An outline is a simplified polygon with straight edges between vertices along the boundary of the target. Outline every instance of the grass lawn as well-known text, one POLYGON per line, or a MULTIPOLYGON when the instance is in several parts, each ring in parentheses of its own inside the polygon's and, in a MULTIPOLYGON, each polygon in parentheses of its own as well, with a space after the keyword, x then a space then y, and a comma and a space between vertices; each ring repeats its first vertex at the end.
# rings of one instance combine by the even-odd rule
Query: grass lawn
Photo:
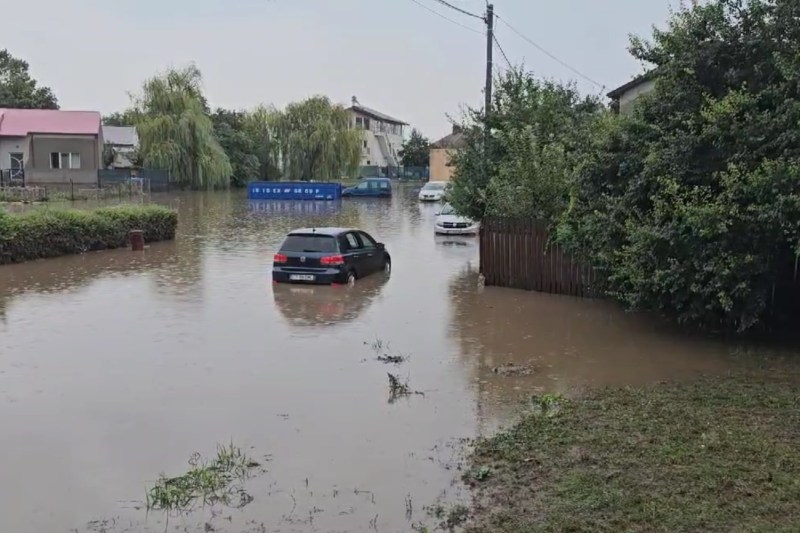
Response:
POLYGON ((539 408, 508 431, 477 443, 466 478, 477 491, 466 532, 489 532, 800 532, 800 370, 797 365, 681 384, 660 385, 642 389, 608 389, 591 392, 576 400, 541 399, 539 408))

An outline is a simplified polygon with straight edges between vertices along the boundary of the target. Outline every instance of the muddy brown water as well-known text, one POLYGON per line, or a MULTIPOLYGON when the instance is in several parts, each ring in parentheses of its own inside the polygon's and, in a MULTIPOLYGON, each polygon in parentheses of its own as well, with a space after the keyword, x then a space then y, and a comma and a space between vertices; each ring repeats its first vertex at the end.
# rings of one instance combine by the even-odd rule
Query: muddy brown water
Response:
POLYGON ((513 419, 534 393, 567 393, 582 386, 647 384, 666 379, 686 379, 701 373, 722 373, 747 362, 746 347, 672 333, 602 302, 478 286, 476 239, 433 237, 432 226, 437 205, 419 205, 412 187, 403 187, 391 201, 356 200, 337 203, 249 203, 241 193, 181 194, 154 199, 180 209, 180 231, 175 242, 155 244, 142 253, 119 250, 0 267, 0 532, 115 531, 409 531, 415 522, 433 523, 422 507, 438 502, 464 501, 469 495, 458 483, 461 441, 491 431, 513 419), (385 242, 393 257, 394 273, 366 278, 351 288, 273 287, 269 280, 271 258, 286 232, 295 226, 358 226, 385 242), (254 501, 243 509, 207 508, 170 518, 140 509, 146 488, 162 473, 181 474, 192 452, 212 455, 217 444, 232 441, 258 459, 268 455, 267 472, 247 483, 254 501), (412 389, 426 393, 388 404, 387 370, 408 379, 412 389), (377 340, 411 358, 400 367, 382 365, 369 345, 377 340))

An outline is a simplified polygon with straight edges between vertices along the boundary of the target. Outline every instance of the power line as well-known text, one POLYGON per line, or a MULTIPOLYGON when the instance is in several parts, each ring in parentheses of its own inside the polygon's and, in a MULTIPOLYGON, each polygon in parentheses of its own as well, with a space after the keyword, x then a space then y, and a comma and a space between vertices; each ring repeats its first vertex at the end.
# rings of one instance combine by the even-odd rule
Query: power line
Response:
POLYGON ((482 20, 484 19, 484 17, 470 12, 461 8, 450 3, 445 0, 434 0, 437 2, 449 8, 459 12, 466 15, 482 20))
POLYGON ((606 86, 598 82, 576 69, 545 49, 540 45, 513 27, 503 18, 496 15, 496 17, 500 20, 511 30, 538 50, 547 56, 572 72, 578 76, 600 88, 604 89, 606 86))
POLYGON ((502 55, 509 67, 509 68, 513 68, 513 66, 505 52, 500 44, 498 39, 497 39, 496 35, 492 35, 495 43, 500 51, 502 55))
POLYGON ((478 34, 483 35, 483 32, 474 28, 467 26, 456 21, 434 10, 426 5, 422 3, 418 0, 411 0, 411 1, 430 12, 456 25, 473 32, 478 34))

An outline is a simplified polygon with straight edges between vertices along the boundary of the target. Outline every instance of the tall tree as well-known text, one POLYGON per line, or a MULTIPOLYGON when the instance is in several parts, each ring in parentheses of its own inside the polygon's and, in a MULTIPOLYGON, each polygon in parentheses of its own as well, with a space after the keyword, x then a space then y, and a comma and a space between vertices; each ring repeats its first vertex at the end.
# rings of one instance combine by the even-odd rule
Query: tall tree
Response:
POLYGON ((103 115, 102 120, 103 124, 107 126, 134 126, 140 119, 135 109, 127 109, 121 112, 114 112, 108 115, 103 115))
POLYGON ((415 128, 412 129, 410 137, 404 141, 400 154, 402 165, 408 167, 425 167, 429 166, 430 148, 430 143, 429 139, 422 135, 420 131, 415 128))
POLYGON ((452 194, 452 203, 457 210, 476 219, 489 215, 536 217, 554 224, 568 205, 571 177, 578 156, 586 143, 592 124, 606 112, 596 97, 582 97, 573 85, 540 80, 521 68, 515 68, 498 77, 489 117, 481 110, 470 110, 464 130, 466 146, 454 156, 455 173, 452 194))
POLYGON ((52 90, 47 87, 40 87, 34 79, 29 75, 29 64, 25 61, 12 56, 6 48, 0 51, 0 108, 43 109, 58 109, 58 102, 52 90))
POLYGON ((271 181, 280 179, 281 175, 280 167, 281 161, 280 143, 277 130, 281 115, 275 108, 261 105, 250 112, 244 117, 243 127, 246 134, 254 146, 254 153, 258 160, 258 169, 257 176, 260 180, 271 181))
POLYGON ((579 169, 573 201, 560 232, 564 240, 607 276, 605 290, 632 307, 655 310, 685 323, 716 329, 749 330, 769 315, 772 299, 780 295, 780 282, 793 279, 800 250, 800 84, 800 4, 796 0, 711 0, 679 9, 664 30, 655 30, 651 40, 633 39, 632 55, 655 68, 655 90, 638 100, 632 116, 607 121, 579 169))
POLYGON ((214 133, 216 138, 228 157, 232 168, 230 182, 232 186, 239 187, 245 186, 248 181, 258 178, 260 162, 256 154, 256 145, 251 137, 245 130, 246 113, 218 108, 211 116, 214 127, 214 133))
POLYGON ((142 93, 136 100, 136 111, 140 117, 137 126, 140 145, 140 156, 145 166, 168 170, 173 180, 180 186, 198 189, 227 187, 233 171, 228 157, 215 136, 213 123, 207 112, 207 104, 202 92, 202 77, 200 71, 193 65, 179 70, 171 70, 145 81, 142 93))
POLYGON ((327 97, 316 96, 300 102, 290 104, 275 119, 276 131, 279 142, 284 177, 299 180, 336 180, 346 175, 355 176, 358 170, 361 154, 362 132, 351 127, 349 114, 343 106, 332 104, 327 97))

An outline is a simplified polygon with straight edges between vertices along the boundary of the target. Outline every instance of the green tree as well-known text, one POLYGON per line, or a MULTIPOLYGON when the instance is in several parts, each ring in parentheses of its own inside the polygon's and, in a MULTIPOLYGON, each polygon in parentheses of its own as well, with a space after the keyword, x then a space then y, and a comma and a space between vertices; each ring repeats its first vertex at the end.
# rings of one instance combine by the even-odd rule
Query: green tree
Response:
POLYGON ((336 180, 344 176, 356 176, 360 161, 362 137, 362 132, 351 127, 351 119, 346 109, 339 105, 332 104, 327 97, 315 96, 303 101, 289 104, 285 110, 276 115, 274 125, 278 141, 283 173, 286 178, 297 180, 336 180))
POLYGON ((257 107, 246 115, 243 126, 246 133, 254 145, 254 153, 258 160, 258 170, 257 175, 260 180, 271 181, 281 179, 281 173, 280 168, 281 160, 280 143, 277 128, 281 115, 275 108, 262 106, 257 107))
POLYGON ((102 118, 103 125, 110 126, 134 126, 140 119, 135 109, 127 109, 121 112, 114 112, 108 115, 104 115, 102 118))
POLYGON ((0 108, 45 109, 59 109, 57 99, 51 89, 47 87, 40 87, 34 79, 29 75, 29 64, 23 60, 14 57, 4 48, 0 53, 0 108))
POLYGON ((214 133, 217 140, 229 159, 232 169, 230 180, 231 185, 237 187, 243 187, 251 180, 258 179, 260 163, 256 153, 256 144, 251 136, 245 131, 245 123, 247 119, 246 113, 218 108, 211 116, 214 127, 214 133))
POLYGON ((483 110, 469 110, 464 131, 466 144, 453 158, 455 169, 451 201, 458 211, 476 219, 489 215, 535 217, 555 223, 568 205, 572 173, 596 121, 607 112, 596 97, 581 97, 574 85, 543 81, 521 68, 515 68, 498 77, 488 120, 483 110))
POLYGON ((401 158, 401 165, 408 167, 425 167, 429 166, 430 148, 430 142, 418 129, 412 129, 410 136, 403 144, 399 154, 401 158))
POLYGON ((142 93, 136 100, 136 112, 140 117, 136 124, 140 143, 139 154, 144 166, 169 170, 173 180, 180 186, 197 189, 227 187, 233 171, 228 157, 215 136, 213 123, 207 112, 208 107, 201 88, 202 74, 193 64, 183 69, 170 71, 145 81, 142 93))
POLYGON ((630 49, 635 58, 652 65, 657 77, 654 91, 638 101, 633 115, 605 121, 579 166, 574 197, 560 229, 560 237, 605 273, 605 290, 631 307, 655 310, 685 323, 716 329, 748 330, 766 318, 773 298, 785 278, 791 278, 800 248, 800 110, 800 3, 793 0, 712 0, 676 11, 665 30, 655 30, 651 41, 635 38, 630 49))

